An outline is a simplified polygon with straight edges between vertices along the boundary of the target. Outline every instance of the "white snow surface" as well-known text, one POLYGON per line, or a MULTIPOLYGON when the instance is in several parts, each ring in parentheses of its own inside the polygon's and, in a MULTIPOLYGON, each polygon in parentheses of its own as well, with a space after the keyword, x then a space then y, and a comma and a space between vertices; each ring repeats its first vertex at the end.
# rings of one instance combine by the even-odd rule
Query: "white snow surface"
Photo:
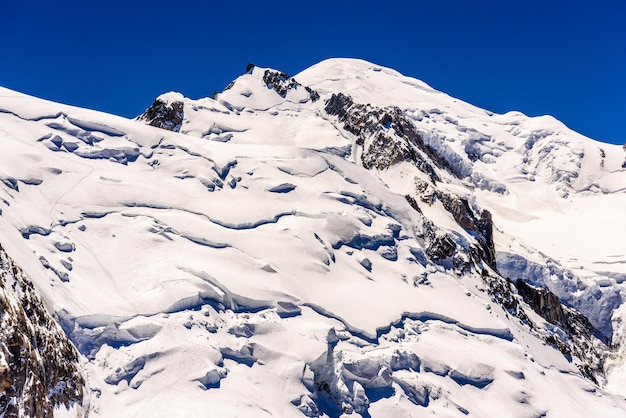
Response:
POLYGON ((185 118, 178 134, 114 116, 44 101, 0 88, 0 242, 29 276, 83 356, 90 397, 88 416, 275 417, 360 415, 376 417, 451 416, 508 417, 626 417, 626 367, 624 350, 617 351, 607 366, 608 384, 602 389, 581 376, 575 365, 492 302, 477 274, 460 275, 426 260, 417 232, 425 217, 463 240, 472 240, 439 205, 425 206, 423 217, 404 200, 423 173, 404 163, 384 171, 368 171, 360 166, 352 137, 324 112, 324 102, 333 93, 350 94, 356 103, 400 107, 431 145, 469 171, 465 179, 446 176, 441 187, 465 196, 493 214, 498 265, 503 274, 548 287, 568 304, 582 311, 612 341, 626 345, 626 312, 622 305, 626 268, 626 172, 622 167, 626 154, 621 147, 597 143, 574 132, 551 117, 529 118, 515 111, 500 116, 462 102, 392 70, 359 60, 333 59, 318 64, 293 77, 302 84, 282 97, 262 83, 263 68, 255 68, 214 99, 191 100, 173 92, 159 97, 163 102, 183 101, 185 118), (305 85, 320 93, 320 101, 311 101, 305 85))

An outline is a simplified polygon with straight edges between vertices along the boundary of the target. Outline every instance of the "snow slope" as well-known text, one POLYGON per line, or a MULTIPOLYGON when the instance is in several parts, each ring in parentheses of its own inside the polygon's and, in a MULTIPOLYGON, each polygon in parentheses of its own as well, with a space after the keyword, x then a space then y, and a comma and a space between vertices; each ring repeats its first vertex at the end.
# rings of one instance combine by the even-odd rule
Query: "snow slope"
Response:
MULTIPOLYGON (((294 79, 318 92, 323 99, 315 102, 274 95, 270 114, 255 96, 274 93, 263 85, 261 77, 266 69, 255 68, 235 81, 232 86, 214 100, 203 98, 204 107, 187 98, 182 132, 215 140, 243 143, 287 144, 331 151, 359 164, 359 150, 351 133, 341 129, 341 124, 324 110, 325 100, 334 93, 348 92, 355 102, 381 107, 397 105, 415 126, 426 142, 457 167, 462 175, 461 179, 443 173, 443 183, 461 187, 460 193, 472 196, 478 206, 490 211, 501 237, 496 243, 501 267, 510 274, 519 276, 524 273, 508 254, 521 255, 528 262, 544 264, 550 260, 569 272, 571 284, 551 283, 546 277, 533 279, 532 283, 546 285, 558 295, 584 311, 609 339, 613 336, 611 318, 622 299, 621 283, 626 276, 626 245, 617 233, 611 234, 607 231, 625 231, 626 226, 619 212, 624 203, 626 188, 626 151, 619 146, 595 142, 576 133, 549 116, 530 118, 518 112, 500 115, 477 108, 433 89, 421 81, 405 77, 395 71, 363 61, 348 59, 330 59, 322 62, 296 75, 294 79), (206 134, 205 126, 221 126, 219 133, 206 134), (234 113, 227 109, 215 110, 234 102, 234 113), (601 293, 601 307, 592 307, 601 293), (574 300, 579 292, 584 292, 583 300, 574 300), (256 80, 256 91, 251 88, 252 80, 256 80)), ((412 177, 424 178, 423 173, 412 166, 378 173, 392 190, 404 194, 413 192, 412 177)))
MULTIPOLYGON (((531 283, 547 286, 560 297, 585 313, 607 338, 618 338, 623 332, 613 336, 612 315, 622 301, 621 283, 626 277, 626 245, 619 234, 607 231, 626 231, 626 224, 618 211, 624 206, 626 187, 626 151, 619 146, 599 143, 570 130, 560 122, 549 116, 530 118, 518 112, 499 115, 476 107, 437 91, 422 82, 377 65, 355 59, 330 59, 313 66, 294 77, 301 85, 283 98, 263 84, 262 75, 269 70, 256 67, 239 78, 226 90, 214 99, 193 100, 164 95, 165 101, 184 100, 185 110, 181 132, 211 140, 237 143, 288 144, 331 152, 362 165, 355 135, 342 128, 340 122, 326 111, 325 104, 331 94, 343 92, 350 95, 354 101, 375 107, 398 106, 415 127, 426 143, 434 148, 459 171, 460 177, 439 172, 446 187, 454 186, 453 192, 472 197, 476 205, 491 212, 499 235, 496 244, 500 267, 514 278, 527 275, 516 256, 524 257, 524 263, 555 263, 570 276, 566 284, 549 280, 550 274, 532 278, 531 283), (304 85, 319 93, 321 100, 308 100, 304 85)), ((424 179, 424 173, 410 165, 377 173, 393 191, 404 194, 414 193, 413 177, 424 179)), ((433 213, 437 226, 446 220, 433 213)))
MULTIPOLYGON (((534 284, 542 284, 587 315, 600 330, 619 343, 623 331, 620 310, 626 250, 617 233, 625 227, 617 211, 624 199, 620 148, 602 145, 606 157, 600 158, 599 146, 549 118, 527 118, 519 114, 493 115, 435 91, 423 83, 378 66, 355 60, 326 60, 291 79, 254 67, 214 99, 191 100, 172 93, 158 98, 164 103, 182 102, 184 115, 177 134, 102 113, 59 105, 0 88, 0 243, 30 278, 83 357, 90 416, 337 416, 354 413, 363 416, 418 416, 427 412, 437 416, 625 416, 626 404, 585 378, 578 367, 584 359, 567 357, 543 339, 547 333, 563 332, 537 315, 512 291, 519 316, 501 304, 488 288, 498 273, 469 250, 479 242, 438 200, 426 205, 415 185, 428 180, 425 173, 406 161, 383 169, 366 170, 359 159, 363 152, 356 140, 324 106, 332 93, 349 93, 356 103, 400 107, 428 144, 467 175, 460 178, 437 166, 434 170, 442 181, 430 184, 438 193, 466 197, 474 208, 487 208, 493 215, 497 266, 509 276, 522 275, 534 284), (456 251, 454 257, 439 259, 431 247, 447 238, 456 251), (407 195, 419 201, 419 211, 412 207, 407 195)), ((624 366, 617 352, 606 387, 623 395, 624 366)))

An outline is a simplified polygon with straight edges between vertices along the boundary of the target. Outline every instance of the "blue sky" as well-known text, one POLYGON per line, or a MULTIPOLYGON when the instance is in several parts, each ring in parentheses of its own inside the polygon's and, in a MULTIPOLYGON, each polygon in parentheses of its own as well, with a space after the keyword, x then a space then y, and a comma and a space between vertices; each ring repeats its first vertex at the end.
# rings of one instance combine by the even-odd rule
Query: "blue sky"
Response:
POLYGON ((344 1, 278 2, 241 0, 234 2, 198 1, 26 1, 0 1, 0 86, 52 100, 131 117, 140 113, 161 93, 174 90, 194 99, 211 95, 242 73, 249 62, 294 74, 328 57, 357 57, 387 66, 419 79, 451 95, 495 112, 519 110, 529 115, 551 114, 581 133, 603 142, 626 143, 626 23, 626 2, 622 0, 570 1, 453 1, 449 0, 352 2, 344 1))

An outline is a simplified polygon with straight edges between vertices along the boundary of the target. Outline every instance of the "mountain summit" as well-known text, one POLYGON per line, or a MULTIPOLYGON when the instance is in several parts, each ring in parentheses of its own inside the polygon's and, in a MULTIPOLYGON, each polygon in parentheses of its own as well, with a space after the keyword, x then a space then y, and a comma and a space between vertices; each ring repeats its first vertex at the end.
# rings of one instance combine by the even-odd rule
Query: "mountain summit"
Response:
POLYGON ((626 415, 626 391, 624 283, 626 279, 626 221, 620 212, 626 205, 626 152, 621 147, 595 142, 572 131, 551 117, 530 118, 516 111, 498 115, 463 102, 393 70, 360 60, 331 58, 292 77, 278 70, 251 65, 222 92, 196 101, 174 92, 161 95, 135 120, 57 104, 0 88, 0 213, 2 334, 12 336, 0 351, 0 416, 122 416, 275 417, 510 416, 620 417, 626 415), (38 364, 27 379, 15 372, 23 364, 38 364), (46 405, 39 413, 31 405, 46 405))

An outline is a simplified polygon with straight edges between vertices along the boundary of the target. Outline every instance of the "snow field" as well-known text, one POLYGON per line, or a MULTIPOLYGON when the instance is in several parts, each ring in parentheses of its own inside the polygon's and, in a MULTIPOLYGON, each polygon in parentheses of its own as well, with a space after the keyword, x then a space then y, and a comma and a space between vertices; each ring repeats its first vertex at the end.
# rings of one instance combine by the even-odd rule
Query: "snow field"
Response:
MULTIPOLYGON (((626 405, 581 377, 576 367, 490 300, 477 273, 464 276, 426 260, 416 225, 428 219, 463 246, 476 242, 438 201, 414 211, 403 196, 415 194, 415 178, 425 180, 424 173, 405 163, 383 172, 369 172, 358 166, 358 148, 337 122, 324 113, 324 97, 338 91, 349 92, 357 102, 400 106, 445 158, 465 168, 466 179, 444 175, 443 190, 472 198, 471 203, 493 213, 498 257, 511 275, 533 272, 533 279, 579 307, 598 323, 614 322, 602 329, 620 342, 624 334, 621 300, 626 250, 618 233, 624 228, 618 212, 624 200, 620 150, 591 143, 551 118, 528 118, 516 112, 498 116, 461 102, 386 68, 355 60, 329 60, 294 77, 303 84, 282 97, 260 82, 264 68, 244 75, 216 99, 190 100, 176 94, 161 95, 162 101, 184 101, 185 118, 179 135, 108 115, 42 101, 3 89, 0 93, 0 180, 0 235, 3 244, 28 273, 83 356, 92 416, 336 416, 351 412, 367 416, 541 416, 624 416, 626 405), (521 269, 511 254, 530 262, 555 264, 554 270, 521 269), (311 86, 323 96, 314 104, 303 86, 311 86)), ((624 389, 621 351, 610 368, 608 388, 619 394, 624 389)))

